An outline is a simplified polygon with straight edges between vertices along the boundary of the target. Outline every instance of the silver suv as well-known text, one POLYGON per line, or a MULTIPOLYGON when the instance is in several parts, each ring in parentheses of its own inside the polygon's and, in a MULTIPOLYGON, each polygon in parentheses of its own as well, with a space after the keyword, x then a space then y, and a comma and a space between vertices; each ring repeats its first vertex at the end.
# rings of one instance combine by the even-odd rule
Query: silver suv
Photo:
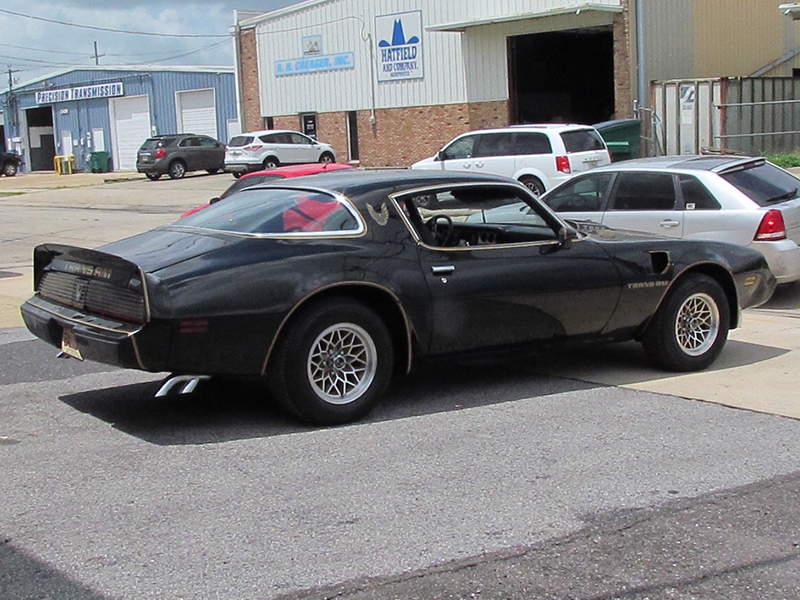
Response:
POLYGON ((591 126, 577 125, 545 124, 541 125, 519 125, 498 129, 490 129, 470 132, 457 137, 442 148, 436 155, 413 164, 411 169, 438 169, 502 175, 516 179, 525 185, 538 196, 575 174, 599 166, 610 164, 610 155, 605 143, 599 133, 591 126))
POLYGON ((287 130, 266 130, 247 133, 233 137, 229 142, 225 157, 225 170, 232 173, 237 177, 250 171, 274 169, 282 165, 321 162, 336 162, 336 154, 332 146, 315 140, 301 133, 287 130))

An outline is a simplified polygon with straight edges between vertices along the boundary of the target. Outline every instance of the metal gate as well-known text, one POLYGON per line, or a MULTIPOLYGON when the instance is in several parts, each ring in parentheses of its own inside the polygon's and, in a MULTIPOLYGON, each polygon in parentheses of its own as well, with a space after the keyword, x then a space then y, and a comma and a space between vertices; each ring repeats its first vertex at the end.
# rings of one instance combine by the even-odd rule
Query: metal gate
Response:
POLYGON ((711 152, 726 152, 753 155, 767 155, 798 151, 800 144, 800 80, 792 78, 719 78, 711 79, 674 80, 652 83, 652 118, 647 136, 649 142, 648 151, 649 155, 668 154, 695 154, 711 152))

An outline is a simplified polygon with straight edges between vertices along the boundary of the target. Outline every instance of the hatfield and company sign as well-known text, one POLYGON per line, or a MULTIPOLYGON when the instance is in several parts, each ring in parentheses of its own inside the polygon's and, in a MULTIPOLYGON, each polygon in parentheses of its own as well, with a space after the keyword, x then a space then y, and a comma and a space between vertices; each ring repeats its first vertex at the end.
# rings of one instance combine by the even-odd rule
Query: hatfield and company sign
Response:
POLYGON ((422 20, 420 11, 413 11, 376 17, 377 64, 378 78, 380 82, 423 78, 422 45, 422 20))
POLYGON ((123 82, 116 82, 114 83, 100 84, 36 92, 35 97, 37 104, 48 104, 71 101, 124 96, 123 82))

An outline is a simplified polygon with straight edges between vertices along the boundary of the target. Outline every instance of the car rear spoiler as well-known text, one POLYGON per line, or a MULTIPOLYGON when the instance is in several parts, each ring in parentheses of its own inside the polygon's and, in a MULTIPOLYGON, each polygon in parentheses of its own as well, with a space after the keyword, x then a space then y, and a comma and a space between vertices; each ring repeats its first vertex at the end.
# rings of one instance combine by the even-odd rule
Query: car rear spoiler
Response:
POLYGON ((120 287, 142 286, 142 274, 139 266, 120 257, 94 250, 71 246, 56 244, 43 244, 36 247, 33 254, 34 278, 34 290, 38 290, 40 280, 42 275, 46 270, 63 272, 88 278, 103 280, 120 287))

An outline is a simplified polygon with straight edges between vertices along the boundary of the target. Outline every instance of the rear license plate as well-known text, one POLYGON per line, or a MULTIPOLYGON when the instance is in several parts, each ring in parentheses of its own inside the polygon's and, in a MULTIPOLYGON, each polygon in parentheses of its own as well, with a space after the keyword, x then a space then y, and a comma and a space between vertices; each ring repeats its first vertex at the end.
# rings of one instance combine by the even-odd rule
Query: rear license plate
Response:
POLYGON ((73 329, 64 327, 62 335, 61 349, 63 353, 67 355, 82 361, 83 358, 79 349, 78 349, 73 329))

